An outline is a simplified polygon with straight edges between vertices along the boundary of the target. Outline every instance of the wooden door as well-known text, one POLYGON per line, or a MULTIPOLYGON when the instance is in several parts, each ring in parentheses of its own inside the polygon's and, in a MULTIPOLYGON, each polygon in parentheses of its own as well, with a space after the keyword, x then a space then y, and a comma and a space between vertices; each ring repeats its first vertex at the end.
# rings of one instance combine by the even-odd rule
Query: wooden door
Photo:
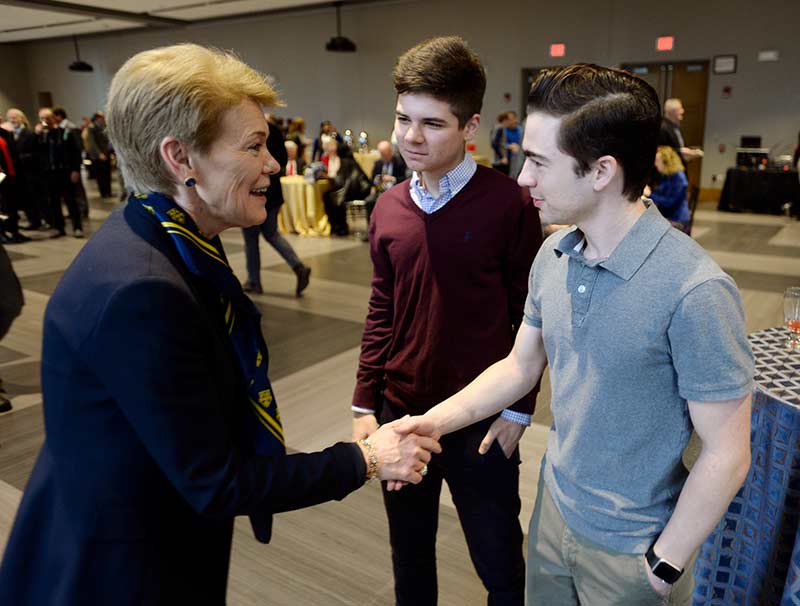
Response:
POLYGON ((530 90, 533 83, 536 79, 541 71, 552 68, 548 67, 535 67, 533 68, 522 68, 522 89, 520 98, 521 100, 521 106, 519 114, 521 123, 527 115, 527 101, 530 90))
MULTIPOLYGON (((669 98, 677 98, 681 99, 685 112, 681 127, 685 145, 689 147, 702 147, 704 139, 705 119, 707 99, 709 62, 705 60, 698 61, 657 63, 628 63, 620 66, 650 83, 658 93, 662 108, 665 100, 669 98)), ((702 158, 687 163, 687 175, 690 185, 700 186, 702 166, 702 158)))

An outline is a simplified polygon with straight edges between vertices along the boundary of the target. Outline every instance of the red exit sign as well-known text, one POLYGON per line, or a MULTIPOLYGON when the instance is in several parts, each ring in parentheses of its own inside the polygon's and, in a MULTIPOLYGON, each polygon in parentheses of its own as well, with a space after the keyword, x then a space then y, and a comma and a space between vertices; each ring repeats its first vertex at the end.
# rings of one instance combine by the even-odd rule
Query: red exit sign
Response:
POLYGON ((669 51, 673 50, 674 46, 674 37, 672 36, 657 37, 656 48, 657 51, 669 51))

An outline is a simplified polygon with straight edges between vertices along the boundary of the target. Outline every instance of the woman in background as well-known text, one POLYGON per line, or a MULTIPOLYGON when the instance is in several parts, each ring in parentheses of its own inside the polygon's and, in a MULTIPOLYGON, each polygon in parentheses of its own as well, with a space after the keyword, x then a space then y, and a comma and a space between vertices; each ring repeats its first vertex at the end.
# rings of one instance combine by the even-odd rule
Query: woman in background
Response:
POLYGON ((655 189, 645 188, 645 195, 653 200, 663 216, 672 223, 674 227, 688 233, 689 229, 690 215, 687 198, 688 182, 682 163, 676 152, 669 146, 658 146, 655 160, 655 167, 661 178, 655 189))

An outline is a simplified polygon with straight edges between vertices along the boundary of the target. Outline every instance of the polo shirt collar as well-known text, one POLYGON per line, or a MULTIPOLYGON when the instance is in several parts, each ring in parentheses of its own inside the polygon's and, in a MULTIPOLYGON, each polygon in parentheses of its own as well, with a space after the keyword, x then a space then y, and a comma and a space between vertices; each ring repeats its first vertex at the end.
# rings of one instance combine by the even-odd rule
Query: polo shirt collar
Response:
MULTIPOLYGON (((670 223, 663 218, 656 206, 648 201, 647 208, 607 259, 599 261, 598 265, 625 280, 629 280, 638 270, 653 251, 658 243, 671 227, 670 223)), ((577 227, 573 227, 558 243, 554 251, 558 258, 564 254, 577 259, 582 258, 585 236, 577 227)))

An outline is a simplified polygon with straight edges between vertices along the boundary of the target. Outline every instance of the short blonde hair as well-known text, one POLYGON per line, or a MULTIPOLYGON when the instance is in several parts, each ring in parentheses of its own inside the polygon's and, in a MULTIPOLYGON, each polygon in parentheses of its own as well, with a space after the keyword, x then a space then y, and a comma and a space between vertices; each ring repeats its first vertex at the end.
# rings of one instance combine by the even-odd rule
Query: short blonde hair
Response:
POLYGON ((141 52, 128 59, 115 75, 110 86, 106 116, 107 125, 114 148, 121 160, 121 168, 127 188, 140 193, 153 192, 175 195, 177 183, 161 158, 160 145, 165 137, 172 136, 200 153, 206 153, 220 133, 223 113, 249 100, 263 107, 282 105, 275 90, 265 76, 248 66, 231 53, 192 44, 180 44, 141 52))
POLYGON ((664 168, 664 175, 669 176, 684 170, 683 163, 675 150, 668 146, 657 146, 657 153, 660 157, 664 168))
POLYGON ((30 128, 30 125, 26 115, 20 109, 14 108, 10 108, 7 112, 6 116, 9 120, 13 114, 19 122, 23 124, 25 128, 30 128))

